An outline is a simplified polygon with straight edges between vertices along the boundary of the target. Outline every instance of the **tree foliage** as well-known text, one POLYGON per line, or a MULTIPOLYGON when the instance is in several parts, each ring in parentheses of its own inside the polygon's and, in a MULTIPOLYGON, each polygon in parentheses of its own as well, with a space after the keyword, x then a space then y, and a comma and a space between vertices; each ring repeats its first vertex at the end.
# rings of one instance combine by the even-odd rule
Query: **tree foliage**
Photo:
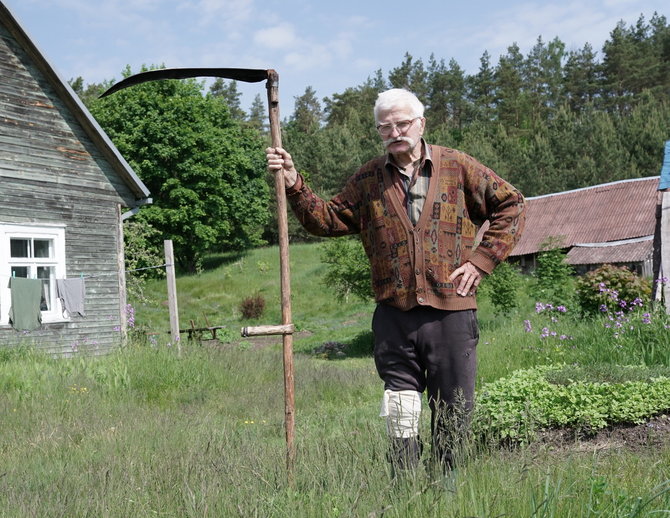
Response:
MULTIPOLYGON (((406 52, 388 73, 376 69, 364 82, 320 100, 310 86, 296 99, 294 110, 285 116, 282 141, 313 188, 326 199, 337 192, 362 163, 383 152, 371 111, 378 93, 394 85, 412 89, 426 105, 427 139, 433 143, 458 148, 478 158, 530 197, 608 182, 658 175, 665 141, 670 137, 670 29, 666 17, 656 14, 649 21, 641 16, 634 24, 618 23, 600 50, 586 42, 581 48, 568 50, 559 37, 548 41, 540 36, 526 54, 513 42, 495 63, 484 49, 477 72, 468 75, 454 58, 433 54, 425 61, 406 52)), ((195 81, 154 83, 119 92, 107 101, 93 100, 108 84, 84 86, 81 77, 70 82, 93 111, 154 194, 157 206, 141 212, 165 236, 173 236, 182 262, 192 269, 198 260, 191 251, 197 246, 200 253, 228 246, 246 246, 258 242, 258 227, 265 222, 264 237, 276 241, 274 210, 266 211, 267 189, 261 152, 267 144, 267 110, 259 93, 245 115, 242 109, 235 82, 214 81, 207 96, 195 81)), ((292 219, 291 238, 304 240, 307 236, 292 219)))
POLYGON ((188 271, 197 271, 205 253, 245 248, 260 244, 262 229, 268 218, 268 188, 265 178, 263 143, 257 132, 233 119, 226 103, 220 96, 202 94, 202 84, 194 80, 150 82, 120 91, 114 95, 92 102, 89 109, 152 193, 154 204, 142 209, 136 217, 157 229, 163 239, 173 239, 176 258, 182 268, 188 271))
POLYGON ((431 142, 461 149, 473 155, 517 186, 529 197, 612 181, 656 175, 662 160, 663 144, 670 136, 670 30, 665 16, 655 15, 648 22, 642 16, 631 27, 622 22, 613 29, 599 54, 588 42, 579 50, 568 50, 559 37, 547 42, 541 36, 525 56, 516 43, 511 44, 495 65, 486 51, 482 54, 479 70, 471 75, 466 74, 456 61, 431 55, 427 64, 406 52, 399 65, 388 72, 387 77, 379 70, 362 84, 324 99, 325 122, 315 131, 298 135, 298 127, 287 127, 287 142, 300 168, 310 172, 316 189, 328 194, 336 192, 361 163, 382 151, 372 116, 372 109, 377 93, 389 87, 403 87, 414 91, 426 106, 427 137, 431 142))

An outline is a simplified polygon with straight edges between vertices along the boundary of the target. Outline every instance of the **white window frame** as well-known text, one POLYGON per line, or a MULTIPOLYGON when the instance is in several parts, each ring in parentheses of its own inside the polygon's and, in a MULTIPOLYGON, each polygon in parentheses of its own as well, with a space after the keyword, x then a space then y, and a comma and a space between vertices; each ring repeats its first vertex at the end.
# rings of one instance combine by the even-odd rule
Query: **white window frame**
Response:
MULTIPOLYGON (((60 301, 56 295, 56 279, 66 278, 65 247, 65 225, 57 224, 52 225, 44 224, 14 224, 0 223, 0 325, 9 325, 9 311, 11 304, 11 291, 9 287, 9 281, 11 277, 11 266, 24 264, 32 269, 41 266, 54 267, 50 276, 50 310, 41 312, 42 324, 70 321, 64 317, 60 301), (37 258, 17 259, 11 257, 10 241, 12 238, 50 240, 52 244, 51 254, 49 258, 37 258)), ((35 271, 30 277, 35 278, 35 271)))

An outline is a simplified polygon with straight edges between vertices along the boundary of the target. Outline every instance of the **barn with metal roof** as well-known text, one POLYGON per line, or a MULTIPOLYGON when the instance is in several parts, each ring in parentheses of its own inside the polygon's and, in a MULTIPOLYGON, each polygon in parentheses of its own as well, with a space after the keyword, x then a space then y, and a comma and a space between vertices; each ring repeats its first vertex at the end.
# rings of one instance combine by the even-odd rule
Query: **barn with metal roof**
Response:
POLYGON ((534 269, 537 254, 543 250, 557 247, 567 250, 567 261, 574 266, 578 272, 584 272, 606 263, 625 266, 643 275, 652 276, 653 243, 658 199, 659 176, 647 178, 624 180, 559 193, 527 198, 527 217, 525 230, 510 259, 520 262, 524 270, 534 269))

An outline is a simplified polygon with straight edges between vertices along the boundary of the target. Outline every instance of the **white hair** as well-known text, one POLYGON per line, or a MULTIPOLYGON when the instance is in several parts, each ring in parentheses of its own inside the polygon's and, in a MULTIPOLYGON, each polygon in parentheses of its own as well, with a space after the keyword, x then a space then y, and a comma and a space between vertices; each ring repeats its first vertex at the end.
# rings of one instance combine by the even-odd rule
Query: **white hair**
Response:
POLYGON ((383 111, 389 111, 395 108, 409 108, 413 117, 423 117, 424 111, 424 107, 416 95, 405 89, 395 88, 379 93, 374 108, 374 117, 376 122, 378 122, 379 113, 383 111))

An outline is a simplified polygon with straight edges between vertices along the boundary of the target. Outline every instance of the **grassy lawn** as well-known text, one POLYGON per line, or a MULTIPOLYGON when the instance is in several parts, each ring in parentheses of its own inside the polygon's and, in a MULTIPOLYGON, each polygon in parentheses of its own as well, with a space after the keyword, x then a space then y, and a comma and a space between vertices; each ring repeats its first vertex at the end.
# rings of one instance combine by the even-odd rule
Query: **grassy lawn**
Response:
MULTIPOLYGON (((180 360, 169 341, 164 280, 149 285, 146 304, 136 304, 136 326, 161 333, 102 358, 55 360, 22 350, 0 352, 0 517, 126 517, 130 516, 201 517, 243 516, 274 517, 609 517, 662 516, 670 513, 670 444, 650 441, 650 447, 592 445, 582 440, 560 447, 535 443, 509 447, 482 443, 452 479, 431 479, 421 469, 416 476, 393 482, 387 473, 385 423, 378 416, 382 386, 369 353, 371 303, 335 300, 321 283, 322 267, 316 245, 294 245, 291 249, 294 321, 302 333, 295 336, 296 430, 297 455, 292 484, 287 482, 283 420, 283 381, 280 339, 261 346, 238 336, 241 326, 280 323, 277 248, 260 249, 246 255, 214 257, 205 274, 177 278, 182 328, 190 321, 228 326, 224 344, 184 342, 180 360), (244 297, 257 294, 267 299, 266 313, 256 321, 242 321, 238 306, 244 297), (325 342, 342 342, 346 356, 331 359, 312 352, 325 342)), ((535 312, 535 298, 526 292, 519 311, 509 316, 496 316, 485 299, 480 304, 479 390, 520 370, 554 363, 573 367, 557 373, 553 382, 563 384, 576 380, 621 381, 669 375, 667 334, 652 348, 656 365, 623 370, 618 364, 642 364, 647 340, 643 335, 616 342, 598 322, 580 320, 569 313, 553 322, 548 314, 535 312), (544 327, 556 330, 556 336, 540 337, 544 327)), ((429 426, 425 412, 421 424, 425 437, 429 426)))

